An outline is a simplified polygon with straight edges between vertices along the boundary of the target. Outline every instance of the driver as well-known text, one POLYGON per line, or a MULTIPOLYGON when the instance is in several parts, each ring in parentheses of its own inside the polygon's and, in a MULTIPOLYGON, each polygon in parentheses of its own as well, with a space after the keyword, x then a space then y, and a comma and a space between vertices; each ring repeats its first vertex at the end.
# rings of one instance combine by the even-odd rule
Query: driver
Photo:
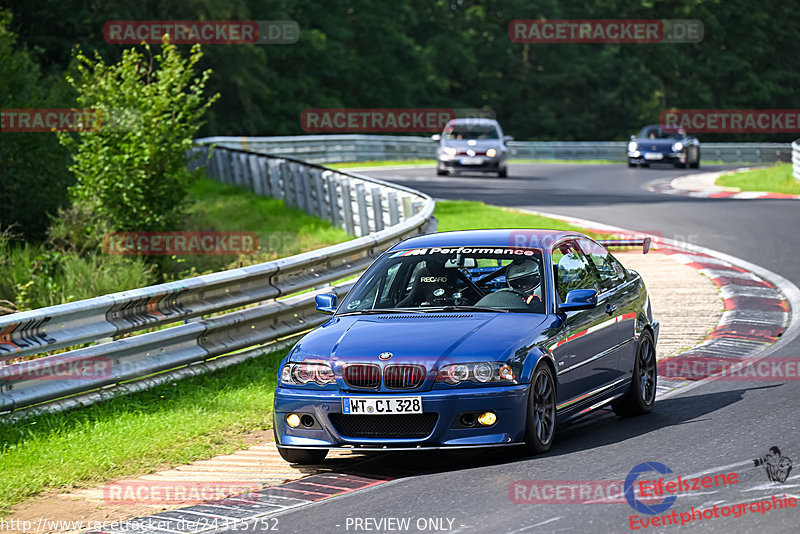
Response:
POLYGON ((540 285, 541 279, 538 263, 529 259, 524 260, 516 260, 507 266, 506 273, 506 279, 507 283, 511 289, 523 295, 523 299, 528 306, 533 302, 541 298, 533 293, 536 287, 540 285))

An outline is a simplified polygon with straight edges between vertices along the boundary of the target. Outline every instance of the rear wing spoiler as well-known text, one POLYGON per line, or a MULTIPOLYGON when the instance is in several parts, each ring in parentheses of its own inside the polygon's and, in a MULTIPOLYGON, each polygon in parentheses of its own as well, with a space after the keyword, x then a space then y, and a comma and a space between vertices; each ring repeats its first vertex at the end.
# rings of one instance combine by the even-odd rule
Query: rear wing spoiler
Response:
POLYGON ((598 240, 598 243, 607 248, 615 247, 635 247, 642 246, 642 254, 647 254, 651 248, 651 237, 646 237, 641 239, 618 239, 598 240))

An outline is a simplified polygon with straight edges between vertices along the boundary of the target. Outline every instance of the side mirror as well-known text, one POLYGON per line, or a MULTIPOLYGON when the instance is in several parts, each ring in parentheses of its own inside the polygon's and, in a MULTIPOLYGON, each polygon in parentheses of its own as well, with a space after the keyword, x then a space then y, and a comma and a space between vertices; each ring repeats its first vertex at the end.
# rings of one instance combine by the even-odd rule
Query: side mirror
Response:
POLYGON ((568 292, 564 303, 560 305, 559 309, 562 311, 571 311, 591 309, 597 306, 598 295, 596 290, 592 289, 576 289, 568 292))
POLYGON ((315 295, 315 302, 317 311, 322 313, 331 315, 335 313, 338 303, 338 299, 335 294, 327 293, 322 294, 315 295))
POLYGON ((441 135, 439 134, 435 134, 431 136, 431 139, 435 142, 440 142, 441 140, 441 135))
POLYGON ((634 141, 638 138, 634 135, 631 135, 630 138, 631 141, 634 141))
POLYGON ((514 140, 513 136, 507 135, 505 136, 503 136, 503 141, 506 142, 512 141, 514 140))

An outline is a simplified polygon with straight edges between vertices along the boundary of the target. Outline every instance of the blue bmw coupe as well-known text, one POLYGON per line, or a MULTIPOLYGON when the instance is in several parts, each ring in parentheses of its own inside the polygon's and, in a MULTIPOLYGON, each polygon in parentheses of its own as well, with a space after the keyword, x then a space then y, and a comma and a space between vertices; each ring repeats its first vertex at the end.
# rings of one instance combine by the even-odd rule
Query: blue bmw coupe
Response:
POLYGON ((380 256, 359 279, 340 304, 334 294, 316 295, 317 310, 333 316, 300 340, 281 363, 274 400, 275 441, 284 460, 299 464, 320 463, 330 449, 391 450, 523 445, 535 453, 550 449, 556 426, 609 404, 620 417, 648 413, 654 406, 657 380, 655 348, 660 324, 653 319, 648 294, 640 274, 623 266, 607 249, 613 245, 640 245, 646 254, 650 242, 597 242, 580 233, 547 230, 501 229, 436 233, 407 239, 380 256))

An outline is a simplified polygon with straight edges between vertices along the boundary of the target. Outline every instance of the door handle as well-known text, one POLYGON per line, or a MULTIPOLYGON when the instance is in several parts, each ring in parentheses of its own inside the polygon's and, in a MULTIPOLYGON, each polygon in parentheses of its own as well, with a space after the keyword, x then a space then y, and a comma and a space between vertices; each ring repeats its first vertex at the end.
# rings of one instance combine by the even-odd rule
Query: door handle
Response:
POLYGON ((610 315, 614 313, 617 309, 617 306, 612 304, 608 304, 606 307, 606 308, 605 312, 610 315))

